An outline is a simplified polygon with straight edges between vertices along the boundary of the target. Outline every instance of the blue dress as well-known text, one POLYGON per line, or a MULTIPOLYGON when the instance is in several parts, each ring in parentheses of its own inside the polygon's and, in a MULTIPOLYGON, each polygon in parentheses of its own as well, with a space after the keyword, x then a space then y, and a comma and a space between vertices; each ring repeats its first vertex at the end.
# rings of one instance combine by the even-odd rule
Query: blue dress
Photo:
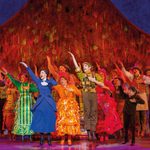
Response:
POLYGON ((52 86, 58 85, 57 84, 57 82, 53 79, 52 78, 43 82, 40 78, 36 77, 32 70, 31 71, 30 67, 28 67, 26 68, 30 75, 32 79, 36 84, 38 88, 39 92, 39 95, 37 99, 36 103, 33 107, 31 111, 32 111, 33 115, 33 117, 31 125, 31 130, 35 131, 33 132, 46 133, 53 132, 55 131, 56 115, 56 105, 51 94, 51 90, 52 86))

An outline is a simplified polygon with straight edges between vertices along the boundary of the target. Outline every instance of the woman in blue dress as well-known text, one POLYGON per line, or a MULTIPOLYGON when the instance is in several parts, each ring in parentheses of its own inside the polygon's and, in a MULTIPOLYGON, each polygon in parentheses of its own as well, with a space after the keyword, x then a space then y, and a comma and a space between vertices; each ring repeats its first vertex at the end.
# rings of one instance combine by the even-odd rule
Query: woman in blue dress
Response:
POLYGON ((47 79, 47 71, 43 70, 41 70, 40 74, 40 78, 37 77, 30 68, 24 62, 20 62, 27 70, 32 79, 36 84, 38 88, 39 92, 39 95, 35 104, 32 109, 33 117, 31 125, 31 131, 32 129, 35 133, 36 132, 40 133, 41 136, 40 141, 40 145, 43 145, 44 141, 44 134, 47 134, 48 136, 48 144, 51 145, 51 143, 50 132, 54 132, 55 130, 56 114, 55 116, 56 109, 56 105, 51 94, 52 85, 53 86, 57 85, 57 83, 53 78, 47 79))

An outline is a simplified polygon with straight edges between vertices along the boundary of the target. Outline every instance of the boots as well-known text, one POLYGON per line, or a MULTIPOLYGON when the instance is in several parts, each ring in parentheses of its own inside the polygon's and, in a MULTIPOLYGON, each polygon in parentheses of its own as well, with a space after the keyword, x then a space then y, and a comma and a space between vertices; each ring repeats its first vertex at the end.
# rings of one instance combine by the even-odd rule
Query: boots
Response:
POLYGON ((89 130, 87 130, 88 140, 92 140, 92 138, 91 131, 89 130))
POLYGON ((48 144, 50 147, 51 143, 51 137, 50 133, 46 134, 48 135, 48 144))
POLYGON ((92 140, 97 140, 97 138, 95 132, 96 131, 92 131, 92 140))
POLYGON ((40 145, 42 146, 44 143, 44 137, 43 133, 41 133, 40 138, 40 145))
POLYGON ((124 134, 125 138, 124 136, 124 142, 121 144, 125 144, 129 142, 128 137, 128 129, 125 129, 125 136, 124 134))

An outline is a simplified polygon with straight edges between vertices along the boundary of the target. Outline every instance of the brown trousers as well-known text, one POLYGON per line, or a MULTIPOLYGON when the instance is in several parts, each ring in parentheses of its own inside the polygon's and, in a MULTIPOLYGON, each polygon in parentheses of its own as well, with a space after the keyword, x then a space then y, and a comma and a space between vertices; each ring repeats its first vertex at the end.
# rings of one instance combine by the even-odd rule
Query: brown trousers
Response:
POLYGON ((84 126, 86 130, 96 131, 97 117, 97 108, 98 104, 97 103, 97 97, 96 93, 92 92, 83 92, 83 97, 84 113, 84 126))

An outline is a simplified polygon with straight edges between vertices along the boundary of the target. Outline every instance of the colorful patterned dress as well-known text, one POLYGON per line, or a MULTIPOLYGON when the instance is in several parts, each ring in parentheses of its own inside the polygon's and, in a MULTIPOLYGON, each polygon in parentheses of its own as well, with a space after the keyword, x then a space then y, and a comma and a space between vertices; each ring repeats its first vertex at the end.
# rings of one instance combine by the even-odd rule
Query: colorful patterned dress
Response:
POLYGON ((75 98, 75 94, 76 95, 80 96, 81 94, 80 90, 79 90, 73 85, 67 85, 67 89, 60 85, 55 86, 55 88, 58 91, 60 98, 57 103, 57 113, 56 128, 57 134, 60 136, 62 136, 66 134, 71 135, 75 135, 80 134, 80 122, 79 107, 77 102, 75 98), (70 91, 68 90, 69 88, 70 90, 70 91))
MULTIPOLYGON (((116 110, 116 103, 113 97, 110 96, 108 92, 105 91, 105 90, 98 86, 97 88, 98 102, 98 112, 99 110, 98 116, 98 120, 96 128, 96 132, 99 134, 103 133, 112 134, 121 129, 122 128, 122 124, 118 114, 116 110)), ((112 89, 110 85, 105 83, 105 85, 109 86, 109 87, 112 91, 112 89)))
POLYGON ((14 111, 15 107, 15 103, 17 95, 17 91, 16 88, 7 88, 6 93, 7 96, 6 101, 3 108, 3 129, 5 129, 5 128, 9 130, 7 131, 11 131, 13 129, 14 121, 15 113, 14 111))
POLYGON ((12 133, 18 135, 31 135, 33 133, 30 129, 31 124, 32 120, 32 114, 31 109, 33 105, 34 101, 34 98, 33 100, 31 92, 36 92, 38 91, 34 84, 26 83, 22 83, 16 80, 9 74, 8 75, 8 76, 12 82, 17 88, 19 92, 19 98, 16 103, 15 114, 14 127, 12 133))

